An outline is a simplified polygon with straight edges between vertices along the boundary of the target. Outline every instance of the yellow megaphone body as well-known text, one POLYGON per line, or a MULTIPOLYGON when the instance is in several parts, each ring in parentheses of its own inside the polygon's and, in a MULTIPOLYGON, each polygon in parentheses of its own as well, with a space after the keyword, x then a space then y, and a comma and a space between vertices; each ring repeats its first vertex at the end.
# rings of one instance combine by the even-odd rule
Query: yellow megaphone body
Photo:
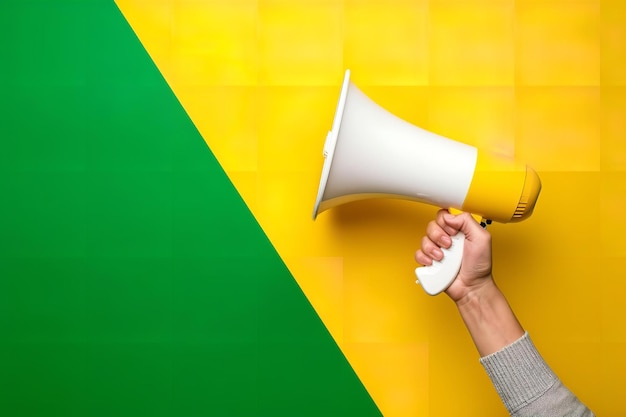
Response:
MULTIPOLYGON (((350 71, 346 70, 339 100, 331 129, 327 135, 323 151, 324 163, 312 218, 332 207, 352 201, 377 197, 387 197, 407 199, 446 208, 470 212, 483 218, 504 223, 523 220, 531 215, 541 188, 540 179, 533 169, 513 159, 494 155, 469 145, 424 130, 389 113, 366 96, 350 80, 350 71)), ((461 264, 464 236, 460 234, 453 238, 453 246, 444 252, 444 259, 430 266, 417 268, 418 281, 427 293, 434 295, 444 291, 456 277, 461 264)))

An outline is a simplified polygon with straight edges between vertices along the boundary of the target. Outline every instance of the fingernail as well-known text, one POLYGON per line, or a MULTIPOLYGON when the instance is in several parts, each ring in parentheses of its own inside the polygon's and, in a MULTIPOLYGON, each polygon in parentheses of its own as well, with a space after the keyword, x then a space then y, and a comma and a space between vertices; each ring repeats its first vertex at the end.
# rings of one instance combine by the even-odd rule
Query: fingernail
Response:
POLYGON ((441 238, 441 243, 447 245, 451 243, 451 240, 449 236, 445 235, 444 234, 441 238))
POLYGON ((434 254, 438 257, 436 258, 441 258, 443 257, 443 253, 439 248, 435 248, 433 252, 434 252, 434 254))

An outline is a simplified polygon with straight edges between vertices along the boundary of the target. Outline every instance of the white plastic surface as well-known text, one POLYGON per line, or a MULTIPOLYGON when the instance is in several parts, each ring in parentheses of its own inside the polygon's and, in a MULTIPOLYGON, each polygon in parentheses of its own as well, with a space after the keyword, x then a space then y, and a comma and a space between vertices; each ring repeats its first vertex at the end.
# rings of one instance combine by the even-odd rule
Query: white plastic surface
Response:
POLYGON ((324 146, 325 158, 313 216, 334 206, 361 199, 386 196, 417 201, 441 207, 461 207, 466 198, 475 170, 478 150, 474 147, 427 131, 395 116, 371 100, 350 81, 350 72, 346 71, 339 101, 336 110, 332 128, 326 139, 324 146))
POLYGON ((418 267, 415 272, 418 279, 416 282, 422 286, 425 292, 431 295, 436 295, 446 290, 452 283, 455 279, 460 269, 462 260, 465 236, 462 232, 460 232, 452 237, 452 243, 449 249, 441 248, 444 255, 442 261, 434 261, 430 266, 418 267))
POLYGON ((350 71, 348 68, 345 72, 339 100, 335 112, 335 114, 331 130, 327 134, 323 149, 324 164, 323 167, 317 196, 313 212, 313 219, 315 220, 320 209, 320 205, 322 202, 326 186, 329 178, 331 165, 333 160, 336 145, 338 138, 340 128, 344 110, 346 103, 350 81, 350 71))

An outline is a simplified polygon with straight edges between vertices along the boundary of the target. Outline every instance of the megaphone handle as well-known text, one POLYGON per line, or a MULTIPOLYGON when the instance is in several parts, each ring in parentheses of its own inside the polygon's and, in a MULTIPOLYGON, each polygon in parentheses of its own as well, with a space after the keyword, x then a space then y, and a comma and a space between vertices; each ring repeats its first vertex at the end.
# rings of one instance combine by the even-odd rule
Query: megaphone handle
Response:
POLYGON ((418 279, 416 283, 420 284, 428 295, 436 295, 446 290, 452 283, 455 279, 460 269, 463 255, 465 236, 462 232, 458 232, 452 239, 452 244, 448 249, 441 248, 444 255, 441 261, 435 261, 429 266, 418 267, 415 272, 418 279))

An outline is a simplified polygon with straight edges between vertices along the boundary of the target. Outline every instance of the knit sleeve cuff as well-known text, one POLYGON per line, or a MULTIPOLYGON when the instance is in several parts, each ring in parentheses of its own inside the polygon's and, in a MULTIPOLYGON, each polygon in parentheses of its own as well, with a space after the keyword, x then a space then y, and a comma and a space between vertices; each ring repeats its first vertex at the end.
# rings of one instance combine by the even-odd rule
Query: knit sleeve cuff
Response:
POLYGON ((480 361, 487 373, 509 413, 513 414, 523 407, 531 403, 546 392, 558 379, 543 359, 526 332, 521 338, 497 352, 481 358, 480 361))

